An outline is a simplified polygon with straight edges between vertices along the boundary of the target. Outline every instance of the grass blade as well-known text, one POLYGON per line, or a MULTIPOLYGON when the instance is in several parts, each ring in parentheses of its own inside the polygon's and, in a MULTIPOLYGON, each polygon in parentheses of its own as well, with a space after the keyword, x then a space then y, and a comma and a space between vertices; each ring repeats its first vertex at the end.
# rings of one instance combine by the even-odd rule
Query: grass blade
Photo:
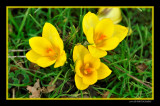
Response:
POLYGON ((18 33, 18 35, 19 37, 25 24, 25 22, 29 13, 30 9, 31 8, 28 8, 25 14, 20 27, 18 33))
POLYGON ((41 28, 42 28, 42 27, 38 21, 30 14, 29 15, 37 25, 41 28))

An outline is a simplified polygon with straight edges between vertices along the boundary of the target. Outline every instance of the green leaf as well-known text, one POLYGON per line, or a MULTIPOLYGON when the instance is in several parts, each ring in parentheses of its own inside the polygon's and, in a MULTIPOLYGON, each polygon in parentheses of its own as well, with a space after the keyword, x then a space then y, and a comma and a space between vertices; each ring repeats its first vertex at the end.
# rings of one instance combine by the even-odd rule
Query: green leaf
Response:
POLYGON ((29 77, 26 72, 20 70, 16 70, 15 73, 15 77, 18 78, 18 75, 23 75, 24 77, 25 78, 21 81, 24 83, 29 83, 29 77))

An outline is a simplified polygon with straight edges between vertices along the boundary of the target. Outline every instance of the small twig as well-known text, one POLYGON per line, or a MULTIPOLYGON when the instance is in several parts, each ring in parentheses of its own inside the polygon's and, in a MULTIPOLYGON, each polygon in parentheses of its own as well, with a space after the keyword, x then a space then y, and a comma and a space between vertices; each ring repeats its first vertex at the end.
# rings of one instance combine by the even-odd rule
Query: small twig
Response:
POLYGON ((151 85, 152 85, 152 83, 147 81, 144 82, 151 85))
POLYGON ((21 49, 16 49, 18 50, 9 50, 9 52, 21 52, 31 50, 29 49, 25 50, 21 49))
POLYGON ((16 58, 17 57, 22 58, 26 58, 26 56, 8 56, 8 58, 16 58))
MULTIPOLYGON (((135 80, 148 87, 151 89, 153 88, 149 85, 144 83, 144 82, 137 78, 127 73, 128 76, 135 80)), ((124 73, 126 72, 124 71, 118 67, 116 65, 115 68, 119 70, 124 73)), ((110 63, 111 63, 111 62, 104 58, 103 59, 104 61, 110 63)))
POLYGON ((148 87, 151 89, 153 88, 149 85, 144 83, 144 82, 137 78, 129 74, 126 74, 135 80, 148 87))
POLYGON ((12 98, 15 98, 15 88, 13 88, 12 91, 12 98))

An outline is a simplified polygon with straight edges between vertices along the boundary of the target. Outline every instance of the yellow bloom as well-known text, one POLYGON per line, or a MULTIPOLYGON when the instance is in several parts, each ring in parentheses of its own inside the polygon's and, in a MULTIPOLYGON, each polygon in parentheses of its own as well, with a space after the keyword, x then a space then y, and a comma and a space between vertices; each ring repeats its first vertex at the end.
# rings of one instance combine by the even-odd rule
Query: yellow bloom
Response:
POLYGON ((119 23, 122 19, 121 11, 120 8, 99 8, 98 12, 98 16, 100 20, 104 19, 105 18, 110 18, 113 22, 115 24, 119 23))
MULTIPOLYGON (((99 8, 98 10, 98 14, 97 15, 100 21, 101 20, 105 18, 110 18, 113 22, 114 24, 118 24, 120 21, 121 23, 122 17, 120 8, 99 8)), ((127 35, 130 36, 132 32, 132 29, 130 29, 127 27, 129 32, 128 33, 127 35)))
POLYGON ((51 24, 46 22, 43 28, 42 35, 42 37, 33 37, 29 39, 29 44, 31 48, 31 50, 26 54, 26 58, 30 61, 37 64, 42 67, 47 67, 55 63, 54 68, 56 68, 64 65, 64 64, 66 60, 66 54, 64 50, 64 47, 62 39, 60 37, 58 32, 55 27, 51 24))
POLYGON ((85 47, 81 45, 77 45, 74 47, 73 54, 73 60, 76 64, 75 69, 76 74, 75 75, 75 82, 76 86, 79 90, 83 90, 87 88, 88 88, 89 85, 92 85, 98 81, 96 80, 100 80, 105 78, 110 75, 112 71, 103 63, 101 62, 99 58, 93 57, 85 47))
POLYGON ((111 19, 107 18, 100 20, 99 19, 94 13, 89 12, 84 16, 83 20, 82 25, 84 33, 85 34, 88 41, 91 45, 88 46, 88 48, 92 56, 99 58, 103 57, 107 55, 107 51, 115 49, 122 40, 126 37, 128 32, 128 28, 125 27, 120 25, 114 25, 113 21, 111 19))

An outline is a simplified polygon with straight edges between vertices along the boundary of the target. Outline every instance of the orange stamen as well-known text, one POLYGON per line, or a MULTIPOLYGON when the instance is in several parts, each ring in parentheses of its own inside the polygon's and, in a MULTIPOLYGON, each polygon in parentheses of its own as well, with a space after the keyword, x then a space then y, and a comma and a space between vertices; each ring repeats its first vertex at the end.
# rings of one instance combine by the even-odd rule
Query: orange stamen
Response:
POLYGON ((54 54, 54 52, 52 48, 48 48, 46 51, 48 54, 48 56, 53 56, 54 54))
POLYGON ((104 40, 102 39, 106 38, 106 36, 102 34, 99 38, 98 40, 104 40))
POLYGON ((47 49, 47 53, 51 52, 52 50, 53 49, 49 48, 47 49))
POLYGON ((85 70, 89 73, 91 72, 91 69, 89 68, 85 70))
POLYGON ((84 65, 84 72, 83 70, 84 74, 88 74, 92 72, 92 68, 91 68, 89 63, 88 63, 84 65))

